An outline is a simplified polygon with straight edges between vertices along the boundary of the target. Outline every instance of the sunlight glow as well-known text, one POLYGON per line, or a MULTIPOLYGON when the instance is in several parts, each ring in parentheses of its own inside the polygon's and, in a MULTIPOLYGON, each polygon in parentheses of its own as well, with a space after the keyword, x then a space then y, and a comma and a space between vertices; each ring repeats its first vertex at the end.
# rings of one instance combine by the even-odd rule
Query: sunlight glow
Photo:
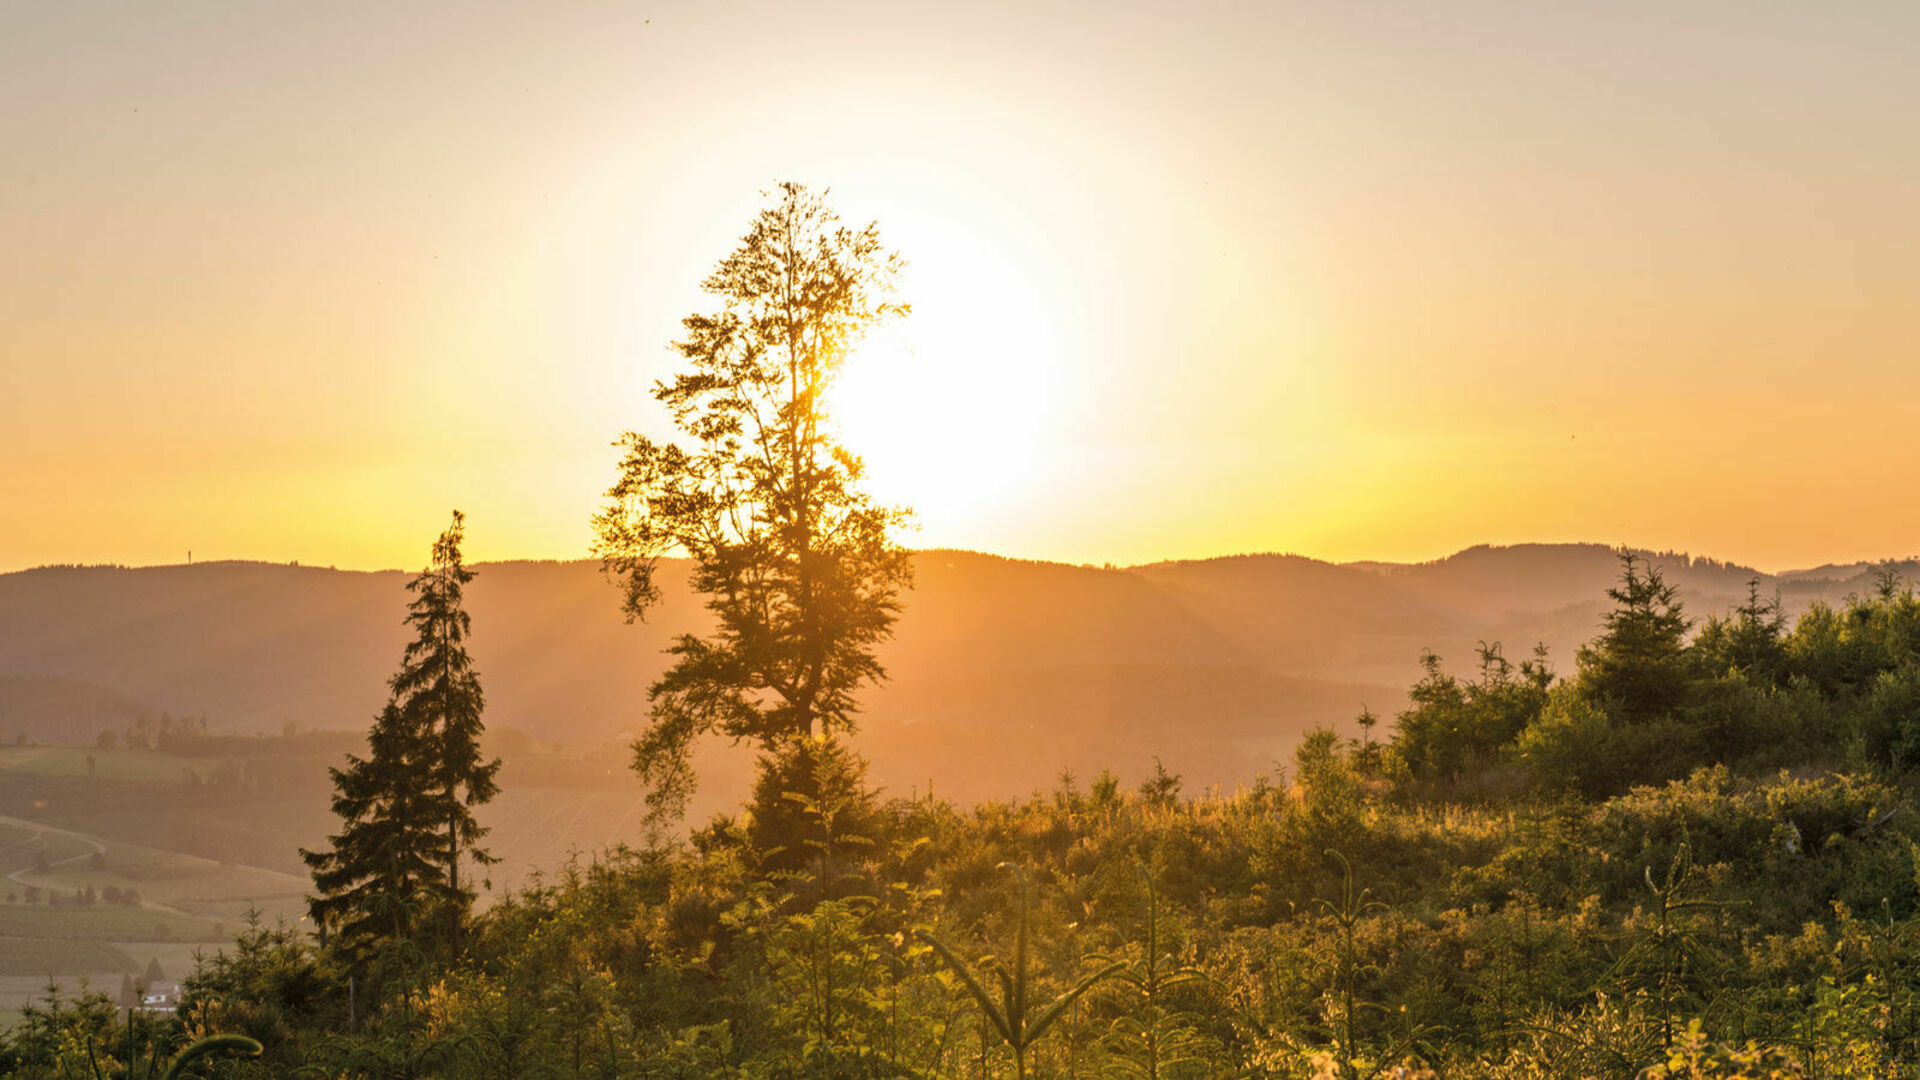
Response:
POLYGON ((914 311, 905 321, 876 333, 847 360, 830 393, 829 410, 843 445, 865 460, 868 490, 880 501, 910 507, 919 525, 932 529, 994 517, 1048 455, 1065 369, 1057 306, 1016 255, 982 237, 946 228, 915 231, 912 260, 901 286, 914 311))

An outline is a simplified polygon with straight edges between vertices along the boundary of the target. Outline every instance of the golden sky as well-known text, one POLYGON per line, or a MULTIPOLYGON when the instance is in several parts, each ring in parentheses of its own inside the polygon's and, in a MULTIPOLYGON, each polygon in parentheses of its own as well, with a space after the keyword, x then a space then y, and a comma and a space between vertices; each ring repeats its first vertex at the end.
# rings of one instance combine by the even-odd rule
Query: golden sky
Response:
POLYGON ((582 556, 622 429, 665 430, 647 387, 670 372, 678 318, 704 306, 697 283, 743 232, 766 187, 788 178, 827 188, 846 219, 871 220, 910 261, 915 317, 848 372, 846 427, 882 492, 918 508, 912 543, 1090 563, 1285 549, 1332 559, 1427 559, 1479 542, 1589 540, 1691 550, 1773 569, 1920 551, 1920 63, 1920 4, 1522 3, 242 3, 67 0, 0 7, 0 567, 252 557, 357 567, 418 566, 453 506, 468 513, 469 559, 582 556))

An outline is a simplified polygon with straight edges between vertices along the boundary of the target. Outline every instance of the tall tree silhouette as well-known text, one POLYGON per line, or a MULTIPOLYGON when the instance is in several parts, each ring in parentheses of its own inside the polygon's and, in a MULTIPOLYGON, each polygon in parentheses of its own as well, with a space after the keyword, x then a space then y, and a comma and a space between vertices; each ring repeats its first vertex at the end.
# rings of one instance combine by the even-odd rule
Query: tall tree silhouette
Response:
POLYGON ((463 565, 460 549, 464 534, 464 515, 455 510, 449 528, 435 541, 430 567, 407 585, 414 594, 407 619, 418 634, 404 652, 401 668, 389 683, 394 697, 415 728, 423 734, 434 816, 440 830, 447 891, 464 913, 474 890, 460 881, 462 858, 484 866, 498 861, 476 843, 488 832, 475 821, 471 807, 490 801, 498 791, 495 779, 501 761, 484 761, 480 745, 484 696, 466 647, 471 622, 463 604, 463 588, 475 575, 463 565))
POLYGON ((331 810, 342 820, 342 828, 323 851, 300 851, 312 871, 316 895, 309 897, 309 911, 323 941, 359 970, 368 967, 383 950, 413 947, 445 884, 428 774, 422 767, 422 734, 398 705, 390 701, 371 725, 367 757, 349 756, 347 767, 330 770, 335 787, 331 810))
POLYGON ((634 745, 634 767, 648 783, 656 815, 681 811, 695 783, 688 754, 696 737, 713 732, 753 743, 778 758, 806 741, 853 729, 857 688, 885 676, 874 649, 891 631, 899 591, 910 582, 907 555, 890 537, 904 512, 877 505, 860 489, 861 463, 829 437, 824 397, 841 362, 871 326, 908 311, 891 297, 901 259, 883 248, 875 226, 846 229, 821 198, 792 183, 780 186, 736 250, 704 282, 721 304, 717 313, 688 316, 678 350, 689 369, 654 389, 686 440, 683 446, 628 432, 618 478, 596 520, 596 552, 624 588, 628 619, 642 618, 658 599, 657 558, 682 551, 693 560, 692 582, 715 617, 711 633, 680 635, 669 649, 676 662, 650 689, 651 724, 634 745))
POLYGON ((484 761, 480 752, 482 692, 465 645, 471 621, 463 606, 462 590, 474 575, 460 561, 465 517, 455 510, 451 525, 434 544, 431 565, 407 586, 414 595, 406 621, 417 630, 390 685, 390 699, 370 730, 368 757, 349 756, 347 768, 331 770, 336 791, 331 808, 344 824, 328 850, 300 853, 312 870, 317 895, 309 900, 310 913, 323 934, 354 964, 364 964, 383 946, 425 947, 422 936, 432 928, 440 942, 457 949, 460 928, 475 893, 461 878, 462 860, 484 865, 497 861, 476 843, 487 833, 475 820, 472 808, 494 797, 499 760, 484 761))

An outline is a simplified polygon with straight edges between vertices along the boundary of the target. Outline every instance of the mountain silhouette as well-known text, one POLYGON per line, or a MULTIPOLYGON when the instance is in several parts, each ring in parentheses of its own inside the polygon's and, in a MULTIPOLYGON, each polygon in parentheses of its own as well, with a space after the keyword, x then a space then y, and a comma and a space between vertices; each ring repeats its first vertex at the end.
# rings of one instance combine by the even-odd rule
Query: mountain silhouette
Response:
MULTIPOLYGON (((891 681, 866 693, 859 745, 872 761, 874 779, 898 795, 926 787, 959 799, 1014 795, 1052 785, 1060 771, 1113 770, 1131 783, 1161 761, 1194 788, 1247 781, 1283 763, 1300 734, 1318 724, 1346 725, 1364 705, 1389 718, 1400 709, 1423 650, 1435 650, 1453 671, 1469 671, 1477 643, 1499 641, 1515 660, 1543 642, 1561 672, 1599 628, 1619 566, 1614 550, 1595 544, 1479 546, 1427 564, 1336 563, 1273 553, 1103 569, 942 550, 919 552, 895 638, 881 652, 891 681)), ((378 709, 405 642, 406 571, 356 572, 246 561, 143 568, 49 567, 0 575, 0 740, 84 741, 158 711, 204 717, 214 733, 363 728, 378 709)), ((703 627, 706 613, 686 586, 686 564, 667 560, 661 574, 663 601, 644 624, 623 621, 616 592, 592 561, 482 563, 468 593, 473 655, 487 692, 489 727, 555 743, 615 743, 646 724, 646 688, 666 666, 662 650, 674 634, 703 627)), ((1873 563, 1770 575, 1710 559, 1651 554, 1696 618, 1732 608, 1755 576, 1792 611, 1872 588, 1873 563)), ((721 787, 742 781, 749 754, 702 754, 721 787)))

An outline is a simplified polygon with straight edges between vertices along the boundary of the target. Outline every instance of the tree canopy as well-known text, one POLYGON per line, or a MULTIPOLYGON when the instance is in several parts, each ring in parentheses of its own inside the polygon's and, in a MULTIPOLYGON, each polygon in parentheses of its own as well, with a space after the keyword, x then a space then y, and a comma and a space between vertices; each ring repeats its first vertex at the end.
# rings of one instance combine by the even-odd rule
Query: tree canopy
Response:
POLYGON ((687 369, 653 389, 685 441, 663 442, 629 431, 617 479, 595 521, 597 553, 607 571, 623 585, 627 617, 641 620, 659 597, 655 576, 660 557, 681 552, 693 562, 692 583, 715 618, 710 633, 680 635, 668 649, 676 660, 650 690, 650 726, 634 745, 634 762, 657 813, 680 810, 694 785, 688 754, 696 737, 715 732, 779 754, 805 740, 853 730, 857 689, 885 676, 874 649, 890 632, 911 565, 892 535, 904 513, 875 503, 861 488, 862 463, 833 439, 826 421, 826 395, 837 369, 870 328, 909 310, 893 298, 900 257, 884 249, 875 226, 845 228, 822 198, 791 182, 777 189, 740 244, 704 282, 719 308, 684 319, 685 335, 675 346, 687 369))

